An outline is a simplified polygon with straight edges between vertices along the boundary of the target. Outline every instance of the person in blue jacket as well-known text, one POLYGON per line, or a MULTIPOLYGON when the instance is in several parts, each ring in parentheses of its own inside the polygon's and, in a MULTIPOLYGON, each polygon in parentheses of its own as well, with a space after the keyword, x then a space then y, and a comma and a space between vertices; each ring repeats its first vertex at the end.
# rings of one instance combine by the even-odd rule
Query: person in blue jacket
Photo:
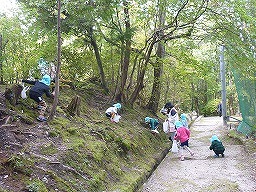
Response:
POLYGON ((157 133, 158 134, 159 133, 157 129, 159 124, 159 121, 158 120, 154 118, 146 117, 145 119, 145 123, 150 125, 151 132, 153 133, 157 133))
POLYGON ((39 114, 38 118, 36 119, 42 122, 47 120, 44 115, 47 108, 47 104, 46 103, 43 99, 43 94, 44 94, 48 97, 54 97, 54 94, 51 94, 50 91, 50 87, 51 79, 49 75, 44 75, 40 81, 22 80, 22 82, 27 83, 33 85, 29 91, 29 97, 35 101, 38 105, 38 109, 40 109, 39 114))

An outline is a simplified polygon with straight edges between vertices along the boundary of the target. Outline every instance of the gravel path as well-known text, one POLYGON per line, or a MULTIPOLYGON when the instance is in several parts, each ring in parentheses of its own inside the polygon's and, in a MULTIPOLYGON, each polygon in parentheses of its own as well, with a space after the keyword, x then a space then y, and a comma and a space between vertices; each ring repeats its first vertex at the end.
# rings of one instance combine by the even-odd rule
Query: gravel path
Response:
POLYGON ((227 142, 221 138, 226 137, 227 131, 222 125, 222 117, 203 117, 196 121, 191 128, 191 137, 189 144, 195 154, 192 158, 189 153, 185 151, 185 161, 179 161, 179 155, 169 152, 165 158, 154 172, 152 175, 139 191, 144 192, 173 192, 171 191, 180 192, 193 192, 197 191, 204 192, 212 191, 217 192, 233 192, 237 191, 250 192, 256 192, 256 177, 255 173, 252 173, 252 166, 256 166, 249 163, 249 159, 242 145, 234 144, 236 142, 227 142), (213 155, 214 155, 213 151, 209 150, 210 142, 209 140, 213 134, 216 134, 222 141, 226 149, 224 158, 214 158, 213 155))

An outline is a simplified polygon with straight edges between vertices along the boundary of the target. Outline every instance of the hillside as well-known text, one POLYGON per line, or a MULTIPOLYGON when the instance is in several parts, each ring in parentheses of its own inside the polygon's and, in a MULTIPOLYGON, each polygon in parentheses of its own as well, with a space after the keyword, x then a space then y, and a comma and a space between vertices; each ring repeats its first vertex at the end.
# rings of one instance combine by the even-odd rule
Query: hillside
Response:
MULTIPOLYGON (((50 122, 40 122, 36 121, 37 111, 35 104, 31 99, 19 99, 17 105, 13 106, 3 100, 4 87, 1 88, 1 108, 6 107, 6 113, 2 111, 1 117, 0 140, 0 191, 16 192, 21 191, 31 191, 35 192, 58 191, 64 192, 77 191, 135 191, 160 161, 167 151, 170 144, 165 134, 161 130, 159 135, 153 135, 145 125, 143 121, 145 116, 151 115, 145 110, 138 108, 133 109, 123 106, 120 113, 122 117, 120 123, 111 123, 105 116, 105 112, 106 108, 112 105, 110 97, 106 96, 96 83, 91 82, 87 82, 76 86, 61 85, 59 101, 55 118, 50 122), (80 115, 72 116, 67 113, 66 107, 76 95, 81 98, 80 115)), ((51 106, 51 99, 46 101, 51 106)))

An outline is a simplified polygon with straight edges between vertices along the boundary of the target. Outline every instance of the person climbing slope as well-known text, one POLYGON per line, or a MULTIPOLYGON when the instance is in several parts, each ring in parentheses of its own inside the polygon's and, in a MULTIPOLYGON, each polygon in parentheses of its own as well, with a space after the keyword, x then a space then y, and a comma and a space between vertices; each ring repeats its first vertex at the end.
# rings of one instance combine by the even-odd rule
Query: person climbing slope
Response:
POLYGON ((157 129, 159 124, 159 121, 158 120, 154 118, 146 117, 145 119, 145 123, 148 124, 149 124, 150 128, 152 133, 157 133, 158 134, 159 133, 157 129))
POLYGON ((44 93, 47 97, 54 97, 54 94, 51 94, 50 91, 50 87, 51 79, 49 75, 44 75, 40 81, 22 80, 22 82, 27 83, 33 85, 29 91, 29 97, 35 101, 36 103, 37 101, 39 111, 39 115, 37 118, 37 120, 42 121, 40 122, 47 121, 47 119, 44 115, 47 108, 47 104, 46 103, 43 99, 42 97, 44 93))
POLYGON ((118 122, 120 117, 122 116, 118 115, 118 110, 120 110, 122 106, 121 105, 120 103, 115 103, 117 104, 113 104, 113 106, 108 108, 105 113, 107 115, 105 116, 109 118, 111 122, 118 122))

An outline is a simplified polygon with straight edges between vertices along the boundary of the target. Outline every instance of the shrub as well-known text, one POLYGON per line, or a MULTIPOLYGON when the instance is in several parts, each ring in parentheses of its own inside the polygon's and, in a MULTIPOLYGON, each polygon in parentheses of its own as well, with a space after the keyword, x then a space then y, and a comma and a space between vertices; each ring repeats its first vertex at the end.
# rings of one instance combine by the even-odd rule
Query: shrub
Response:
POLYGON ((216 99, 209 101, 206 106, 202 109, 202 114, 205 116, 213 116, 217 115, 217 107, 220 102, 220 101, 219 99, 216 99))

